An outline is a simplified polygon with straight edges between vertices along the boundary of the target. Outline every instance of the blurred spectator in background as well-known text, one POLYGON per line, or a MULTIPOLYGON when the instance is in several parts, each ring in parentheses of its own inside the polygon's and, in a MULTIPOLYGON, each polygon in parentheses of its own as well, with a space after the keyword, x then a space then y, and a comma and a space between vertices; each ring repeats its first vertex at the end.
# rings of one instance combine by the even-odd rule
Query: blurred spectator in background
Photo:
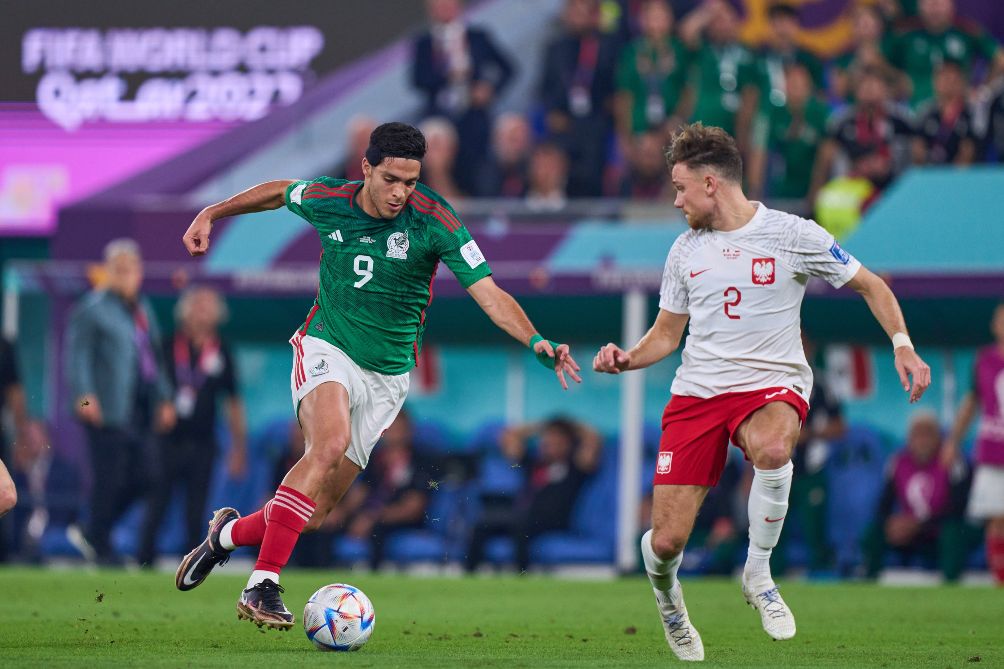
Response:
POLYGON ((595 0, 566 0, 562 14, 562 27, 557 37, 546 46, 542 65, 543 71, 539 91, 548 137, 564 149, 572 166, 568 176, 568 195, 572 197, 601 197, 609 139, 612 127, 613 102, 615 91, 614 82, 618 51, 617 39, 612 35, 599 32, 599 3, 595 0))
POLYGON ((981 158, 985 158, 991 161, 1004 162, 1004 87, 999 87, 991 97, 984 122, 985 123, 984 144, 980 149, 981 158))
POLYGON ((799 46, 797 41, 800 25, 798 11, 793 5, 781 2, 770 6, 768 10, 768 39, 759 57, 762 99, 760 106, 763 111, 772 108, 784 108, 786 100, 786 86, 785 82, 786 66, 797 63, 803 66, 810 77, 811 90, 823 90, 825 86, 824 73, 822 63, 815 55, 799 46))
POLYGON ((665 136, 661 132, 652 131, 634 135, 630 142, 628 156, 628 170, 621 183, 619 196, 634 200, 658 201, 666 198, 670 191, 664 144, 666 144, 665 136))
POLYGON ((476 192, 476 180, 485 159, 485 147, 489 145, 492 105, 513 76, 513 67, 507 54, 497 46, 490 33, 481 27, 465 25, 462 0, 425 0, 431 27, 415 40, 411 76, 413 85, 426 97, 424 116, 443 116, 455 125, 459 143, 455 176, 464 192, 476 192))
POLYGON ((371 117, 357 114, 348 121, 348 130, 346 156, 341 169, 336 172, 335 177, 352 181, 363 181, 362 159, 369 145, 370 135, 377 125, 376 120, 371 117))
POLYGON ((529 182, 525 202, 529 209, 536 212, 556 212, 564 209, 567 203, 567 194, 566 190, 569 179, 569 160, 562 148, 555 144, 546 142, 535 147, 531 155, 529 170, 529 182))
POLYGON ((820 189, 832 176, 838 158, 848 161, 857 161, 856 175, 869 179, 876 189, 882 190, 910 164, 913 129, 911 117, 892 102, 887 73, 881 67, 862 68, 856 87, 854 104, 832 115, 828 124, 827 137, 820 146, 815 162, 809 196, 813 202, 820 189))
POLYGON ((911 566, 911 560, 918 558, 937 565, 947 580, 956 580, 961 575, 969 545, 963 538, 965 501, 969 491, 969 471, 965 460, 960 457, 948 464, 943 461, 941 429, 936 414, 920 409, 911 418, 905 447, 890 458, 886 470, 886 482, 881 495, 875 523, 866 540, 867 573, 871 577, 877 576, 883 567, 887 550, 895 551, 904 566, 911 566))
POLYGON ((527 191, 529 160, 533 145, 532 133, 529 123, 521 113, 506 113, 499 116, 493 129, 492 152, 482 172, 477 194, 484 197, 522 198, 527 191))
POLYGON ((978 60, 985 61, 989 80, 1004 73, 1004 54, 999 43, 980 26, 972 21, 957 21, 954 0, 919 0, 919 23, 895 36, 892 42, 889 57, 891 63, 906 73, 912 85, 911 105, 915 108, 924 102, 934 97, 934 74, 936 67, 946 60, 959 62, 967 76, 973 71, 978 60))
MULTIPOLYGON (((0 336, 0 518, 9 512, 17 502, 17 493, 13 479, 4 464, 12 462, 16 448, 29 446, 29 421, 26 398, 20 378, 14 347, 4 338, 0 336), (5 428, 8 424, 14 427, 14 435, 7 435, 5 428), (11 422, 6 421, 6 411, 10 412, 11 422)), ((13 524, 8 520, 0 520, 0 562, 6 561, 9 550, 13 542, 13 524)))
POLYGON ((39 543, 48 522, 49 515, 46 502, 46 487, 52 462, 52 455, 45 426, 40 420, 30 420, 24 432, 25 437, 15 444, 10 473, 17 486, 18 503, 12 514, 13 534, 10 555, 18 559, 37 563, 41 558, 39 543))
POLYGON ((524 488, 512 506, 496 505, 486 507, 474 527, 468 544, 465 565, 468 572, 474 571, 483 560, 485 544, 489 538, 499 535, 511 537, 514 543, 517 568, 522 572, 528 568, 530 543, 542 533, 568 529, 572 512, 583 484, 597 469, 602 446, 600 437, 590 426, 564 418, 554 418, 542 423, 533 423, 507 429, 501 436, 500 445, 503 455, 525 474, 524 488), (528 440, 537 436, 536 449, 528 448, 528 440))
POLYGON ((673 12, 665 0, 642 0, 639 17, 641 36, 627 45, 621 53, 617 75, 617 129, 623 151, 630 151, 632 136, 652 131, 664 142, 689 113, 685 99, 686 83, 689 65, 689 53, 681 41, 672 34, 674 21, 673 12))
MULTIPOLYGON (((874 67, 886 67, 891 73, 895 72, 888 62, 888 56, 891 46, 891 35, 888 31, 882 12, 877 4, 857 3, 851 10, 852 31, 851 43, 843 53, 832 61, 830 71, 830 95, 837 104, 852 100, 856 74, 863 68, 874 67)), ((895 82, 893 87, 896 99, 908 96, 909 82, 903 74, 897 72, 891 75, 895 82)))
MULTIPOLYGON (((814 93, 809 71, 801 63, 793 62, 785 66, 784 86, 784 105, 779 107, 771 106, 758 115, 753 137, 751 158, 748 169, 748 180, 752 197, 793 200, 805 200, 809 193, 813 167, 818 148, 825 134, 828 108, 814 93)), ((793 213, 806 216, 812 208, 806 202, 800 210, 792 206, 793 213)))
POLYGON ((934 81, 935 98, 921 105, 917 113, 913 158, 915 164, 944 164, 967 165, 973 163, 976 158, 978 137, 974 125, 973 116, 969 108, 968 85, 962 67, 956 61, 946 60, 937 66, 934 81))
POLYGON ((409 414, 403 409, 384 433, 369 464, 329 517, 333 524, 345 524, 345 532, 350 537, 369 541, 371 546, 370 565, 374 570, 383 564, 386 538, 397 530, 422 528, 426 522, 429 490, 434 488, 437 482, 432 480, 430 471, 414 451, 414 432, 409 414))
POLYGON ((175 312, 177 327, 174 337, 165 345, 165 359, 175 394, 174 404, 178 420, 173 430, 159 441, 143 529, 137 558, 140 563, 152 566, 157 555, 156 541, 161 524, 175 490, 182 487, 185 491, 184 522, 186 534, 185 545, 197 545, 205 532, 206 505, 219 446, 217 436, 217 412, 220 402, 224 403, 230 444, 227 471, 230 478, 242 478, 247 470, 245 412, 238 394, 237 374, 230 346, 220 338, 219 327, 227 319, 227 310, 222 298, 213 288, 193 287, 185 291, 178 301, 175 312))
POLYGON ((420 180, 445 198, 452 200, 466 196, 454 179, 454 171, 456 166, 459 147, 457 134, 451 123, 443 117, 431 117, 423 121, 418 127, 426 138, 427 150, 421 166, 420 180))
POLYGON ((161 335, 152 309, 140 292, 143 279, 143 267, 138 244, 129 238, 110 241, 104 251, 105 287, 92 291, 78 303, 71 314, 67 334, 67 372, 76 414, 86 429, 92 472, 89 525, 82 534, 75 526, 68 530, 68 537, 87 559, 112 564, 122 562, 109 541, 112 527, 134 501, 145 496, 148 491, 148 461, 152 430, 163 433, 173 428, 176 418, 171 387, 163 357, 161 335))
POLYGON ((808 554, 807 566, 810 572, 819 572, 831 566, 831 548, 829 544, 826 517, 828 491, 827 486, 826 466, 833 442, 843 437, 846 431, 842 407, 825 376, 816 367, 817 349, 814 341, 802 332, 802 345, 806 358, 813 372, 813 382, 809 400, 809 410, 802 424, 796 446, 792 454, 793 476, 786 527, 771 557, 771 570, 781 574, 787 570, 789 558, 786 547, 793 532, 797 532, 805 543, 808 554))
POLYGON ((963 400, 946 443, 944 461, 951 461, 960 451, 960 446, 975 415, 980 412, 980 421, 974 452, 975 473, 967 513, 970 518, 986 524, 986 547, 988 564, 998 584, 1004 584, 1004 302, 997 304, 992 317, 991 326, 994 342, 978 352, 973 375, 973 385, 963 400))
POLYGON ((680 22, 680 35, 686 45, 694 52, 696 99, 690 120, 703 122, 705 126, 719 126, 734 136, 744 155, 749 147, 751 126, 758 98, 756 61, 753 53, 739 42, 740 19, 736 9, 725 0, 706 0, 680 22))

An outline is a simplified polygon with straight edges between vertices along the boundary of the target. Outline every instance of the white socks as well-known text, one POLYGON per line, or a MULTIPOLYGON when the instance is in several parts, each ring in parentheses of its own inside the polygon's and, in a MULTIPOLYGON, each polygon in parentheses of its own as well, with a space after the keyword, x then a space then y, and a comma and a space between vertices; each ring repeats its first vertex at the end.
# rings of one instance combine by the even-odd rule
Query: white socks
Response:
POLYGON ((254 570, 249 579, 246 589, 250 589, 267 579, 271 579, 274 583, 279 584, 279 574, 277 573, 263 570, 254 570))
POLYGON ((232 531, 234 524, 238 521, 234 520, 230 520, 221 530, 219 538, 221 546, 225 549, 231 551, 236 549, 236 545, 233 543, 232 536, 232 531))
POLYGON ((754 467, 754 475, 748 502, 749 528, 749 537, 750 541, 747 560, 744 571, 744 581, 750 585, 763 585, 769 587, 772 583, 769 562, 772 550, 778 542, 788 507, 788 499, 791 485, 793 465, 790 461, 781 467, 773 470, 765 470, 754 467))
POLYGON ((641 539, 641 552, 648 577, 657 595, 662 597, 668 603, 671 596, 671 592, 677 583, 677 572, 682 560, 682 552, 670 560, 662 560, 653 551, 651 542, 653 532, 649 529, 641 539))

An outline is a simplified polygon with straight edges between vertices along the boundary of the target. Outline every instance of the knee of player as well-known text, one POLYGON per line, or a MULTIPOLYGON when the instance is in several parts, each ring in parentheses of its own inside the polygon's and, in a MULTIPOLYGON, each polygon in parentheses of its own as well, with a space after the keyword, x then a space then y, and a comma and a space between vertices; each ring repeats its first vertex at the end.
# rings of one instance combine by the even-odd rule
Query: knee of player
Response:
POLYGON ((688 537, 681 533, 663 531, 661 532, 653 532, 652 539, 652 549, 656 556, 663 560, 671 559, 677 556, 684 550, 688 537))
POLYGON ((791 454, 791 447, 786 439, 778 437, 764 440, 754 452, 752 458, 755 466, 760 469, 770 470, 779 468, 785 465, 790 460, 791 454))
POLYGON ((337 435, 325 439, 311 445, 309 457, 319 468, 330 469, 337 467, 341 462, 347 450, 349 443, 349 435, 337 435))

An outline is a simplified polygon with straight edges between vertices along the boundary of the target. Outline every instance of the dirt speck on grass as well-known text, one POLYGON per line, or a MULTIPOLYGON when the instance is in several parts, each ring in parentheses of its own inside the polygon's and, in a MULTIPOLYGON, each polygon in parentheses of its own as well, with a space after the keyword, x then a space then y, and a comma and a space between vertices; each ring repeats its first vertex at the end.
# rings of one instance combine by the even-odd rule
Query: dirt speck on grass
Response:
POLYGON ((637 628, 634 626, 629 626, 624 629, 624 633, 628 635, 635 635, 637 632, 637 628))
POLYGON ((973 655, 975 656, 970 656, 967 660, 967 662, 976 663, 976 662, 980 662, 982 661, 982 657, 978 655, 973 655))
POLYGON ((102 592, 98 592, 98 593, 95 598, 96 603, 102 603, 105 596, 106 595, 102 592))

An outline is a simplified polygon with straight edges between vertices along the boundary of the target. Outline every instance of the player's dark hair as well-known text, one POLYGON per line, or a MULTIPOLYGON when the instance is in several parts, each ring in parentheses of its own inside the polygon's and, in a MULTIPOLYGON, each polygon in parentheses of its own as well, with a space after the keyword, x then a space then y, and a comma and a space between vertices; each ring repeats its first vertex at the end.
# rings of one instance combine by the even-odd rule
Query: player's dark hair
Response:
POLYGON ((381 163, 384 158, 403 158, 421 161, 424 157, 426 152, 426 141, 422 132, 413 126, 399 122, 391 122, 380 125, 373 130, 365 156, 370 165, 375 167, 381 163))
POLYGON ((674 135, 666 154, 666 159, 670 169, 679 162, 692 169, 703 166, 713 168, 721 177, 738 184, 742 182, 742 159, 734 139, 723 128, 712 126, 705 126, 700 122, 682 126, 674 135))

